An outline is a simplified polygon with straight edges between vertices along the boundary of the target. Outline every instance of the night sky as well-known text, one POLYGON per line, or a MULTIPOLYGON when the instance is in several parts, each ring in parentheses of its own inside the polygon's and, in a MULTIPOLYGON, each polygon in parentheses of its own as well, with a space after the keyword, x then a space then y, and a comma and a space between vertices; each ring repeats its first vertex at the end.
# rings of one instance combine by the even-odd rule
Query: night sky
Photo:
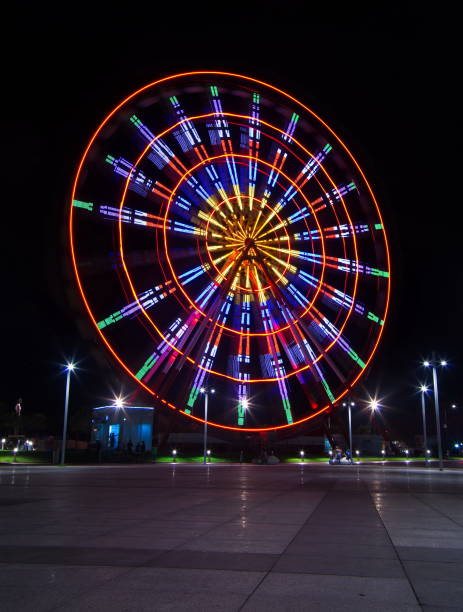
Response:
POLYGON ((69 23, 47 14, 12 19, 3 77, 9 83, 4 98, 3 129, 7 189, 3 199, 2 274, 2 371, 0 402, 12 408, 17 397, 22 396, 25 410, 49 413, 59 425, 64 387, 60 366, 68 356, 79 360, 81 369, 73 390, 73 405, 99 405, 112 396, 112 391, 134 390, 100 348, 84 317, 70 274, 65 226, 73 177, 84 146, 102 119, 120 100, 140 86, 163 76, 186 70, 225 70, 245 74, 275 84, 310 106, 347 142, 371 182, 384 216, 392 253, 392 302, 382 344, 364 382, 365 389, 383 399, 385 419, 400 436, 419 430, 417 383, 423 379, 420 361, 434 350, 449 361, 449 367, 439 380, 442 402, 462 405, 455 423, 463 436, 463 397, 459 379, 463 372, 461 321, 462 283, 460 257, 461 235, 456 216, 459 206, 459 172, 451 170, 455 150, 456 62, 447 23, 409 8, 366 11, 349 9, 334 17, 315 13, 307 8, 283 14, 266 9, 217 15, 205 8, 183 16, 181 26, 173 8, 144 21, 141 9, 115 20, 82 14, 69 23))

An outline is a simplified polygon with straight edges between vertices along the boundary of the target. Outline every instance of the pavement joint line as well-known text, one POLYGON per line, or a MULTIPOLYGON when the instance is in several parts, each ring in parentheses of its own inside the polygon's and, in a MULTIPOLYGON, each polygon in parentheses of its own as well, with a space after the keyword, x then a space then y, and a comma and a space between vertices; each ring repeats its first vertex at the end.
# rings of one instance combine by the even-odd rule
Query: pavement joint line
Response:
MULTIPOLYGON (((110 583, 115 580, 119 580, 120 578, 125 576, 131 572, 145 566, 141 565, 142 566, 129 567, 126 571, 122 571, 115 577, 105 579, 93 585, 92 584, 92 589, 98 588, 106 585, 110 583)), ((59 604, 48 609, 46 612, 59 612, 62 608, 63 604, 70 600, 66 595, 59 603, 59 604)), ((74 601, 78 601, 87 596, 87 593, 84 589, 81 594, 74 597, 74 601)), ((158 556, 159 555, 154 555, 153 560, 158 556)))
MULTIPOLYGON (((120 565, 113 565, 118 576, 99 578, 93 588, 97 590, 107 589, 106 585, 117 579, 123 581, 126 575, 146 567, 176 568, 181 565, 183 551, 179 550, 186 542, 199 540, 212 530, 221 528, 232 523, 238 526, 242 516, 247 518, 250 511, 255 522, 261 515, 266 516, 265 507, 271 510, 272 500, 276 500, 276 513, 283 513, 285 524, 292 525, 285 537, 278 539, 278 550, 285 546, 284 550, 273 554, 262 553, 262 562, 246 558, 244 552, 232 553, 230 547, 221 544, 221 534, 217 533, 217 567, 213 567, 215 563, 213 551, 200 552, 207 565, 200 567, 203 562, 198 555, 199 564, 193 550, 181 568, 203 570, 214 569, 230 571, 235 576, 240 572, 258 572, 251 584, 246 588, 236 605, 240 610, 254 601, 266 589, 264 581, 270 581, 269 575, 278 576, 280 572, 274 567, 292 552, 287 550, 297 538, 295 550, 302 550, 300 554, 310 560, 304 548, 304 538, 323 524, 329 532, 331 520, 337 521, 335 509, 346 501, 347 521, 358 513, 358 522, 361 526, 363 517, 370 523, 376 522, 379 538, 384 538, 384 546, 401 576, 402 589, 407 589, 408 581, 417 609, 428 609, 417 596, 410 577, 414 577, 413 563, 409 564, 403 547, 394 545, 394 527, 390 524, 387 509, 417 511, 419 516, 431 516, 435 522, 450 521, 449 529, 460 532, 459 515, 454 518, 445 514, 450 502, 457 504, 461 501, 461 480, 447 469, 443 474, 438 471, 424 468, 388 469, 345 466, 348 468, 330 467, 327 471, 323 465, 317 471, 310 466, 293 466, 300 469, 287 470, 287 466, 274 467, 245 465, 243 470, 232 467, 227 470, 214 470, 215 466, 210 467, 211 478, 208 487, 187 485, 196 478, 202 483, 206 477, 204 469, 196 465, 194 470, 181 468, 177 473, 181 474, 172 487, 170 470, 160 469, 152 470, 152 466, 126 466, 133 468, 134 480, 141 481, 136 475, 144 474, 146 480, 145 495, 139 494, 140 486, 132 489, 125 485, 128 472, 119 466, 114 466, 113 480, 122 480, 120 496, 108 484, 110 471, 96 471, 82 470, 83 477, 79 479, 79 469, 59 472, 45 469, 38 470, 20 469, 0 469, 0 475, 10 482, 3 489, 7 497, 27 495, 27 491, 38 497, 47 487, 53 489, 53 480, 60 482, 69 478, 70 484, 68 488, 55 487, 50 501, 57 501, 51 514, 38 508, 43 506, 38 498, 37 522, 46 518, 46 525, 54 525, 49 516, 60 518, 77 501, 78 511, 74 511, 73 520, 63 521, 63 528, 72 534, 72 521, 78 519, 78 512, 96 512, 96 517, 105 516, 115 507, 115 520, 124 528, 127 524, 124 513, 117 507, 117 501, 133 494, 138 501, 137 515, 128 526, 136 525, 136 521, 140 521, 140 528, 153 522, 149 543, 154 546, 156 542, 156 525, 172 515, 172 522, 180 525, 182 508, 176 508, 182 495, 191 508, 201 508, 209 497, 215 505, 208 515, 204 505, 205 518, 211 517, 214 525, 198 536, 190 533, 187 537, 183 529, 175 547, 166 550, 161 546, 157 549, 145 549, 127 548, 127 557, 122 559, 127 542, 125 538, 121 539, 122 548, 112 551, 120 565), (94 486, 84 489, 74 486, 73 480, 81 483, 83 478, 102 482, 101 500, 93 495, 94 486), (305 522, 292 521, 285 514, 291 512, 293 505, 299 510, 298 518, 305 522), (164 564, 160 561, 166 553, 175 552, 170 565, 167 557, 164 564), (166 504, 154 501, 167 495, 166 504), (239 498, 238 490, 249 494, 243 499, 239 498), (87 502, 79 503, 82 494, 87 496, 87 502), (149 487, 153 478, 157 481, 156 487, 149 487), (169 505, 174 509, 170 513, 165 510, 169 505), (167 483, 160 488, 159 483, 163 479, 167 483), (263 505, 265 511, 255 511, 263 505), (190 490, 197 491, 196 495, 190 495, 190 490), (384 511, 380 505, 384 497, 384 511), (288 504, 283 500, 288 494, 288 504), (207 559, 208 554, 212 554, 212 560, 207 559), (34 486, 34 477, 39 484, 34 486), (31 484, 27 481, 31 473, 31 484), (289 537, 291 542, 284 546, 289 537), (242 484, 234 486, 237 481, 242 484)), ((86 559, 85 544, 80 555, 72 547, 80 543, 77 535, 71 542, 70 546, 63 544, 64 538, 58 540, 58 546, 44 546, 42 551, 17 563, 25 567, 39 563, 57 567, 62 564, 71 567, 78 562, 80 567, 85 567, 86 559)), ((35 517, 35 510, 28 504, 21 504, 17 514, 4 507, 0 516, 11 517, 8 522, 13 527, 21 520, 35 517)), ((103 542, 95 547, 95 554, 89 552, 88 561, 93 564, 107 565, 110 560, 111 549, 105 550, 103 542)), ((40 543, 47 544, 47 533, 39 538, 42 528, 39 524, 32 549, 37 550, 40 543)), ((404 526, 408 521, 394 513, 396 527, 402 531, 415 526, 404 526)), ((52 603, 46 602, 47 610, 58 611, 63 604, 60 597, 52 603)), ((20 558, 20 549, 10 537, 13 553, 10 558, 20 558)), ((196 532, 202 532, 200 512, 195 509, 193 518, 199 526, 196 532)), ((102 520, 99 524, 103 530, 98 535, 112 534, 114 530, 109 528, 102 520)), ((420 585, 425 579, 418 576, 413 579, 420 593, 420 585)), ((447 589, 457 590, 456 580, 448 583, 447 589)), ((316 574, 310 563, 305 574, 316 574)), ((81 604, 80 594, 71 597, 81 604)), ((244 540, 248 537, 252 545, 252 532, 246 534, 244 540)), ((174 533, 172 538, 164 541, 174 542, 177 537, 174 533)), ((19 522, 19 533, 23 535, 24 529, 19 522)), ((423 603, 428 595, 422 594, 423 603)), ((29 545, 22 550, 31 550, 29 545)), ((432 549, 426 549, 431 555, 432 549)), ((451 561, 442 562, 451 565, 451 561)))
POLYGON ((302 530, 306 525, 314 513, 322 503, 330 492, 332 491, 336 484, 338 479, 331 482, 331 487, 326 490, 317 504, 312 510, 309 516, 281 553, 280 553, 275 561, 271 566, 264 574, 260 581, 256 585, 254 588, 245 599, 240 607, 239 606, 238 612, 240 612, 246 605, 250 599, 256 592, 265 580, 271 573, 276 565, 278 563, 289 547, 294 541, 302 530))
MULTIPOLYGON (((219 527, 222 527, 228 523, 235 521, 237 516, 241 513, 238 512, 234 517, 217 524, 214 524, 210 529, 206 531, 200 536, 194 536, 186 541, 197 539, 200 537, 203 537, 212 531, 219 527)), ((252 509, 257 509, 261 506, 269 502, 269 498, 262 501, 256 503, 252 507, 252 509)), ((287 491, 285 490, 270 497, 271 500, 277 499, 277 498, 287 494, 287 491)), ((169 552, 180 552, 182 549, 178 550, 181 545, 179 545, 169 550, 169 552)), ((238 490, 250 490, 248 489, 238 488, 238 490)))
POLYGON ((416 494, 410 494, 421 503, 427 506, 444 517, 452 522, 456 525, 461 529, 463 529, 463 525, 440 509, 434 506, 428 501, 426 501, 422 499, 416 494))
POLYGON ((421 601, 411 579, 403 561, 400 556, 395 545, 394 544, 382 516, 377 507, 370 488, 365 484, 365 486, 370 496, 372 504, 375 509, 380 521, 382 525, 393 549, 399 563, 405 576, 416 599, 417 604, 424 610, 424 605, 421 601))
MULTIPOLYGON (((94 586, 99 587, 106 585, 118 580, 122 577, 124 577, 137 570, 147 566, 147 563, 151 563, 157 559, 160 559, 164 555, 171 552, 181 552, 181 546, 186 542, 202 537, 211 531, 235 520, 238 513, 233 517, 218 524, 214 524, 210 529, 200 536, 195 536, 191 538, 187 538, 184 542, 166 551, 160 551, 151 558, 146 560, 142 563, 127 568, 127 571, 121 573, 114 577, 106 579, 94 586)), ((63 600, 56 606, 51 608, 46 612, 58 612, 62 609, 62 605, 67 600, 63 600)), ((288 492, 285 490, 270 497, 271 500, 275 499, 284 495, 288 492)), ((268 502, 269 498, 253 505, 253 509, 258 507, 268 502)), ((82 595, 75 597, 74 600, 78 601, 83 598, 86 597, 87 593, 82 593, 82 595)), ((240 611, 249 597, 254 593, 255 588, 239 609, 240 611)), ((260 580, 256 588, 263 582, 260 580)), ((278 560, 278 558, 272 566, 273 567, 278 560)), ((262 580, 263 580, 269 572, 267 572, 262 580)), ((235 572, 240 570, 231 570, 235 572)), ((243 490, 241 487, 239 490, 243 490)))

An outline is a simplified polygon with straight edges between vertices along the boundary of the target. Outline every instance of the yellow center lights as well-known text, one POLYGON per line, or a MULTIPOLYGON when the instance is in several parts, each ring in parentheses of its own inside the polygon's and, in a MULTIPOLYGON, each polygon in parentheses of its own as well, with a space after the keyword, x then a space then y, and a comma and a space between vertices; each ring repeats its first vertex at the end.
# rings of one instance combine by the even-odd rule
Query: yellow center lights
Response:
POLYGON ((233 197, 224 197, 221 203, 214 203, 209 214, 201 211, 198 216, 202 221, 203 230, 200 234, 206 237, 206 248, 211 261, 218 274, 214 281, 221 283, 226 277, 226 273, 233 271, 233 285, 241 284, 244 290, 252 292, 252 277, 260 298, 264 299, 265 289, 274 284, 280 282, 284 285, 288 282, 284 275, 289 270, 296 274, 297 268, 289 263, 292 253, 289 247, 290 238, 287 232, 278 232, 287 224, 278 217, 279 205, 272 207, 265 200, 257 201, 258 206, 253 206, 255 198, 248 195, 240 194, 233 197), (282 248, 268 245, 279 241, 283 243, 282 248), (223 233, 217 233, 214 228, 219 227, 223 233), (284 260, 278 254, 286 255, 284 260), (243 201, 249 205, 243 207, 243 201), (221 221, 216 221, 218 215, 221 221), (224 268, 218 269, 219 264, 224 268), (234 207, 232 200, 236 200, 234 207))

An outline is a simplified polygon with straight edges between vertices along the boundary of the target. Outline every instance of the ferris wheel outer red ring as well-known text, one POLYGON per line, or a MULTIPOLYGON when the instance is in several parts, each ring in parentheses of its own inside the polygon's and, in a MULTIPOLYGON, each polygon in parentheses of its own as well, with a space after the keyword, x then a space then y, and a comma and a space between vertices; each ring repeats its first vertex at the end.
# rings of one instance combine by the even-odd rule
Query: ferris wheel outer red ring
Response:
MULTIPOLYGON (((79 162, 73 185, 70 205, 69 228, 70 249, 72 264, 78 288, 87 311, 90 318, 107 348, 123 369, 140 385, 149 393, 157 398, 164 404, 200 422, 205 422, 198 417, 185 413, 157 394, 134 375, 114 350, 104 335, 98 327, 97 322, 86 298, 78 271, 75 250, 73 230, 73 203, 80 175, 88 153, 94 142, 103 128, 115 113, 136 96, 148 89, 160 84, 177 78, 201 75, 214 75, 237 78, 250 82, 256 83, 279 93, 295 103, 311 115, 325 127, 342 147, 353 163, 367 188, 376 210, 383 231, 388 273, 385 306, 382 322, 386 323, 389 306, 391 285, 390 272, 390 260, 389 247, 381 213, 372 189, 361 168, 350 150, 331 128, 313 111, 291 95, 265 82, 243 75, 219 71, 195 71, 175 74, 150 83, 140 88, 122 100, 105 118, 91 138, 79 162)), ((270 431, 290 428, 314 418, 329 409, 332 404, 328 404, 316 412, 297 420, 292 423, 269 427, 252 428, 228 426, 208 421, 210 425, 221 429, 254 432, 270 431)), ((373 358, 376 352, 385 327, 384 323, 379 330, 377 337, 364 366, 346 389, 338 396, 333 404, 343 398, 361 377, 373 358)))

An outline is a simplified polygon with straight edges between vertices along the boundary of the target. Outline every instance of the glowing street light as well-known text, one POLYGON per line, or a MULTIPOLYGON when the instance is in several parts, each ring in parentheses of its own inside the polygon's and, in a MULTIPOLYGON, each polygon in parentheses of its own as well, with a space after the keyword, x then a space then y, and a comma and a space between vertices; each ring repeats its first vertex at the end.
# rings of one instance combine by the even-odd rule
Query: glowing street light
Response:
POLYGON ((5 438, 2 438, 1 442, 2 446, 1 449, 3 452, 4 448, 4 447, 6 440, 5 438))
POLYGON ((369 404, 368 405, 370 409, 371 413, 370 426, 370 433, 373 433, 374 429, 376 429, 377 428, 373 426, 376 425, 375 420, 375 414, 379 411, 380 405, 377 399, 375 398, 370 398, 369 404))
POLYGON ((203 463, 206 464, 207 462, 207 433, 208 411, 208 397, 210 393, 215 393, 215 389, 211 388, 201 387, 200 390, 201 393, 204 394, 204 436, 203 445, 204 443, 203 452, 203 463))
POLYGON ((114 400, 114 407, 119 408, 123 408, 124 402, 123 403, 123 399, 121 396, 117 396, 114 400))
POLYGON ((176 462, 177 450, 175 449, 172 450, 173 461, 174 463, 176 462))
POLYGON ((208 449, 207 452, 207 457, 209 463, 211 460, 211 450, 208 449))
POLYGON ((303 463, 305 454, 304 450, 301 450, 299 454, 300 454, 301 460, 303 463))
POLYGON ((237 409, 238 425, 244 425, 246 418, 246 413, 249 406, 249 402, 248 398, 240 394, 237 399, 237 409))
POLYGON ((66 378, 65 402, 64 409, 64 414, 63 433, 62 440, 61 461, 61 465, 64 465, 65 460, 66 444, 67 433, 68 411, 69 402, 70 380, 70 375, 75 369, 75 364, 71 362, 68 362, 65 368, 67 373, 66 378))
POLYGON ((369 404, 369 406, 372 412, 374 412, 378 410, 379 408, 379 404, 377 400, 376 399, 372 399, 369 404))

